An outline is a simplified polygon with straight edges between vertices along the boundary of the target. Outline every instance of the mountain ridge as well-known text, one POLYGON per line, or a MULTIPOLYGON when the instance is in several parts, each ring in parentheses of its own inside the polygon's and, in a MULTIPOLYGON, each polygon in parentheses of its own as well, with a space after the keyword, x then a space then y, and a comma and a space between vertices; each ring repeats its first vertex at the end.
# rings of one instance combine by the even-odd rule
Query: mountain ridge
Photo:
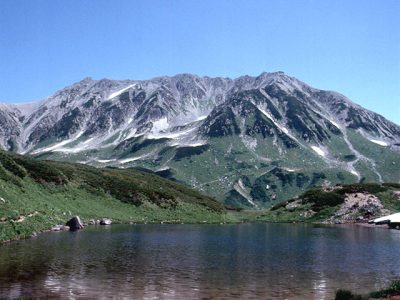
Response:
MULTIPOLYGON (((219 78, 232 81, 241 79, 242 78, 256 78, 261 76, 265 74, 283 74, 293 79, 299 80, 294 77, 288 75, 282 71, 276 71, 274 72, 263 72, 257 76, 247 75, 243 75, 236 78, 229 77, 225 76, 217 76, 213 77, 205 75, 204 76, 188 73, 179 73, 175 75, 170 75, 158 76, 152 77, 148 79, 112 79, 107 77, 99 79, 94 79, 90 76, 88 76, 63 88, 59 91, 70 88, 74 86, 88 81, 93 82, 106 81, 117 82, 141 82, 159 80, 167 78, 173 78, 183 76, 193 76, 198 78, 213 79, 217 79, 219 78)), ((37 100, 23 102, 13 103, 4 102, 0 101, 0 108, 15 108, 20 110, 22 107, 22 110, 29 111, 28 107, 32 106, 36 107, 41 105, 48 99, 52 98, 56 92, 51 95, 37 100)), ((393 121, 377 113, 370 109, 366 109, 359 104, 354 102, 345 96, 345 95, 333 90, 323 90, 330 93, 336 94, 340 97, 344 97, 352 104, 377 115, 398 126, 400 125, 393 121)), ((314 88, 316 90, 320 89, 314 88)))
POLYGON ((14 152, 25 153, 44 158, 81 162, 97 166, 107 165, 121 167, 140 166, 184 182, 229 204, 257 207, 273 205, 273 201, 283 201, 316 184, 333 184, 343 182, 367 181, 378 182, 388 181, 399 182, 400 176, 395 168, 400 162, 400 126, 371 111, 363 108, 340 93, 316 89, 297 79, 282 72, 264 73, 257 76, 242 76, 235 79, 184 74, 156 77, 149 80, 115 80, 86 78, 59 91, 35 105, 19 110, 17 106, 0 105, 0 147, 14 152), (222 170, 212 173, 217 164, 222 170))

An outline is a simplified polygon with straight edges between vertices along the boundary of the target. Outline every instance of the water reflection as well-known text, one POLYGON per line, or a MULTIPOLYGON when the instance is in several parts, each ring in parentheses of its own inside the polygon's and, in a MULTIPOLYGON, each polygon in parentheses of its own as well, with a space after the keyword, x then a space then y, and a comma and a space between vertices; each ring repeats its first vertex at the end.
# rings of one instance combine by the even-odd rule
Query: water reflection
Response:
POLYGON ((380 288, 400 275, 400 254, 392 250, 399 248, 400 232, 379 229, 356 227, 325 227, 300 224, 243 224, 239 225, 145 225, 98 227, 86 228, 83 232, 43 234, 32 240, 23 241, 0 247, 0 296, 14 298, 24 296, 64 298, 150 298, 185 299, 206 298, 331 299, 336 288, 346 288, 362 292, 380 288))

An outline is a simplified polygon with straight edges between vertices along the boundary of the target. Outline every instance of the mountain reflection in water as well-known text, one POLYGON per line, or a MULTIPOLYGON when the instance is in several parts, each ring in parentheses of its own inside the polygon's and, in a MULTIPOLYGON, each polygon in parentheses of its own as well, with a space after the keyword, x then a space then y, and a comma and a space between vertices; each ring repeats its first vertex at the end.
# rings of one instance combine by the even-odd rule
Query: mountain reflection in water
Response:
POLYGON ((153 298, 180 299, 212 298, 281 299, 331 299, 336 289, 344 288, 363 293, 384 287, 392 280, 400 278, 400 254, 397 250, 400 243, 400 231, 352 226, 322 226, 299 224, 242 224, 238 225, 117 225, 97 227, 93 226, 76 233, 63 232, 43 234, 33 239, 0 246, 0 296, 12 298, 27 296, 36 297, 71 298, 106 298, 113 297, 143 299, 153 298))

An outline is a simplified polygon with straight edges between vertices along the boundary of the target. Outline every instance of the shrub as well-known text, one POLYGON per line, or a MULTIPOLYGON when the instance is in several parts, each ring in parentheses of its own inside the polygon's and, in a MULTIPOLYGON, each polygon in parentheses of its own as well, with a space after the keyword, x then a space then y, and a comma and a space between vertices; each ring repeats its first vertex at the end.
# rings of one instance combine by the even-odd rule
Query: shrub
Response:
POLYGON ((389 287, 389 288, 374 292, 373 292, 368 295, 372 298, 386 298, 390 296, 396 295, 400 295, 400 280, 395 280, 397 281, 393 281, 389 287))
POLYGON ((2 151, 0 151, 0 162, 6 170, 10 172, 16 176, 22 178, 24 178, 27 174, 26 170, 23 168, 18 164, 15 161, 11 156, 7 155, 2 151))
POLYGON ((400 183, 383 183, 382 185, 385 187, 392 188, 400 189, 400 183))
POLYGON ((343 194, 348 193, 352 193, 367 192, 373 194, 379 193, 387 190, 387 188, 382 185, 375 183, 364 183, 362 184, 353 184, 345 185, 339 190, 336 192, 343 194))
POLYGON ((336 292, 334 300, 362 300, 362 296, 358 295, 356 295, 347 290, 344 290, 340 289, 336 292))
POLYGON ((311 207, 314 211, 318 212, 327 207, 333 207, 338 205, 344 203, 344 196, 339 194, 335 191, 331 191, 327 192, 320 189, 311 189, 303 194, 301 197, 303 203, 309 203, 313 206, 311 207))
POLYGON ((19 157, 14 160, 24 167, 32 178, 36 181, 43 184, 48 183, 52 183, 58 185, 62 185, 67 183, 67 179, 64 174, 55 167, 50 164, 43 161, 37 161, 29 159, 26 159, 22 157, 19 157))

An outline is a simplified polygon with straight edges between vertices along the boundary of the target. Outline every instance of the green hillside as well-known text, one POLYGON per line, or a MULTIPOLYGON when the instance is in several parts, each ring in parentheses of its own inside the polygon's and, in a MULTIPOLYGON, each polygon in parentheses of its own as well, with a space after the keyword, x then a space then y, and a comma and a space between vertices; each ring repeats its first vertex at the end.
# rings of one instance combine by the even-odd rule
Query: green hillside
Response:
POLYGON ((0 241, 28 237, 36 232, 45 230, 56 224, 64 224, 72 215, 79 215, 84 222, 105 217, 112 218, 114 222, 126 223, 165 222, 183 223, 194 222, 229 222, 224 206, 212 198, 205 196, 178 183, 167 180, 151 173, 130 169, 96 168, 86 165, 49 161, 38 161, 26 156, 0 151, 0 241))
POLYGON ((307 222, 330 223, 362 223, 380 216, 400 212, 400 184, 394 183, 386 183, 382 184, 370 183, 365 184, 356 184, 340 185, 330 188, 326 188, 320 187, 309 190, 297 197, 280 203, 267 210, 261 212, 255 217, 258 221, 277 222, 307 222))

